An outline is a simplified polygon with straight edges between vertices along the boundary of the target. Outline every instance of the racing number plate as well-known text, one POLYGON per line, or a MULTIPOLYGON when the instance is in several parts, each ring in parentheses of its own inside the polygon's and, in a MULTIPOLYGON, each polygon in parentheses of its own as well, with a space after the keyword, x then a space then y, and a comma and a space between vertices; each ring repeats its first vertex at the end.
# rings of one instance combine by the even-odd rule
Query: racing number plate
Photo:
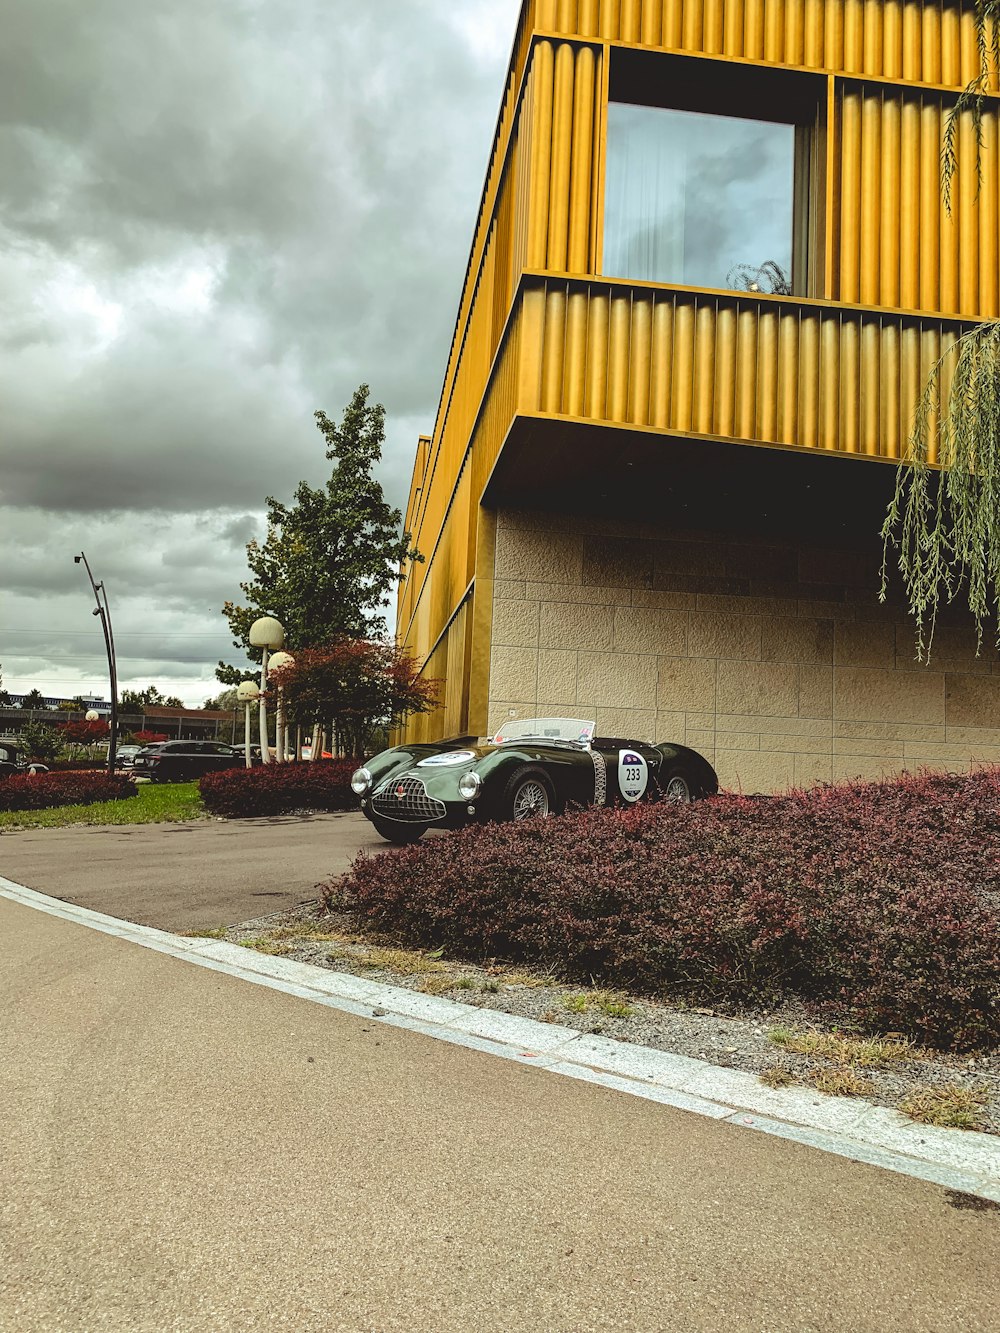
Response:
POLYGON ((633 803, 639 800, 645 792, 648 784, 648 766, 644 758, 635 751, 624 749, 619 751, 618 782, 621 795, 626 802, 633 803))

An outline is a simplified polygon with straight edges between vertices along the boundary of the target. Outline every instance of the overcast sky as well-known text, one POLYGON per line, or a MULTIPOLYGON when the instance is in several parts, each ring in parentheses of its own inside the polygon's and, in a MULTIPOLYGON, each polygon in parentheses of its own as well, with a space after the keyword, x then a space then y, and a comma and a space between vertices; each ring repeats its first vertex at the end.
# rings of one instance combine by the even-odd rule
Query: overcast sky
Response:
POLYGON ((239 662, 218 609, 246 574, 244 544, 263 533, 264 496, 288 497, 301 477, 319 484, 330 470, 311 414, 318 407, 337 418, 358 382, 367 381, 389 415, 382 481, 392 502, 403 505, 417 434, 431 429, 520 0, 42 0, 0 0, 0 653, 5 689, 108 695, 103 644, 84 573, 71 557, 82 548, 110 593, 123 689, 154 683, 196 706, 219 689, 212 674, 219 656, 239 662))

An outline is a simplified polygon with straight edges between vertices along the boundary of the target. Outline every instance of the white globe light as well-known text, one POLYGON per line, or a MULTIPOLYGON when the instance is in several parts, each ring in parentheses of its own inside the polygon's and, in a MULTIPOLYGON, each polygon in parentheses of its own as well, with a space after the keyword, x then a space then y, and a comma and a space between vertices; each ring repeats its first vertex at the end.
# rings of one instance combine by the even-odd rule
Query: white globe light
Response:
POLYGON ((295 659, 291 654, 284 651, 278 651, 271 656, 269 660, 269 669, 279 669, 293 664, 295 659))
POLYGON ((89 709, 85 715, 85 719, 89 722, 94 722, 100 720, 100 715, 95 709, 89 709))
POLYGON ((260 693, 259 686, 253 681, 243 681, 237 688, 237 697, 238 701, 245 703, 255 702, 259 697, 260 693))
POLYGON ((279 621, 272 617, 265 616, 256 620, 250 627, 249 636, 250 645, 255 648, 280 649, 284 642, 284 630, 279 621))

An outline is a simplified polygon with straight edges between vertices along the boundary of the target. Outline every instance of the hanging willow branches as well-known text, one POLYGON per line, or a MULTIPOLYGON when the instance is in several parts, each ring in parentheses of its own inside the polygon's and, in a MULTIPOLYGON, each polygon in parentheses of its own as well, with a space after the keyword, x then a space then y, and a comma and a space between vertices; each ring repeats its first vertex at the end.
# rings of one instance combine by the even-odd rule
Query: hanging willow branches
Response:
POLYGON ((983 148, 983 115, 991 80, 1000 66, 1000 0, 975 0, 974 13, 979 69, 977 77, 968 84, 950 110, 946 119, 941 158, 941 186, 946 209, 951 214, 951 193, 954 177, 958 167, 958 139, 961 116, 967 112, 971 113, 976 145, 976 163, 977 181, 981 185, 981 155, 983 148))
POLYGON ((884 548, 881 597, 886 598, 890 547, 898 548, 898 563, 915 623, 917 660, 928 660, 939 610, 965 590, 981 646, 985 622, 1000 609, 1000 321, 976 326, 956 340, 933 367, 918 405, 907 456, 898 470, 895 493, 882 529, 884 548))
MULTIPOLYGON (((985 623, 993 616, 998 621, 997 642, 1000 648, 1000 334, 1000 322, 987 322, 967 331, 948 348, 931 371, 916 410, 908 451, 898 468, 895 493, 882 528, 883 548, 881 599, 886 599, 890 548, 898 549, 898 562, 915 626, 917 660, 928 661, 940 606, 953 601, 964 592, 977 629, 977 651, 981 648, 985 623)), ((958 138, 962 116, 970 113, 975 137, 975 165, 978 186, 982 183, 983 117, 990 86, 1000 65, 1000 0, 975 0, 974 13, 980 72, 957 98, 946 119, 941 156, 941 188, 946 210, 951 215, 952 187, 958 164, 958 138)))

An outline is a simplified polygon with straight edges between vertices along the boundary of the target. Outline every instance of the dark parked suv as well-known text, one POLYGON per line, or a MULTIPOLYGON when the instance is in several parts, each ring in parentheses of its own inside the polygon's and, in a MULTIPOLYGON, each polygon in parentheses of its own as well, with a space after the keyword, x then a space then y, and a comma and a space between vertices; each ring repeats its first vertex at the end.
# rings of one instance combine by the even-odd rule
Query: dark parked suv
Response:
POLYGON ((147 776, 154 782, 173 782, 193 780, 206 774, 238 766, 245 761, 241 753, 229 745, 213 741, 179 740, 160 743, 143 749, 133 758, 133 772, 134 776, 147 776))

